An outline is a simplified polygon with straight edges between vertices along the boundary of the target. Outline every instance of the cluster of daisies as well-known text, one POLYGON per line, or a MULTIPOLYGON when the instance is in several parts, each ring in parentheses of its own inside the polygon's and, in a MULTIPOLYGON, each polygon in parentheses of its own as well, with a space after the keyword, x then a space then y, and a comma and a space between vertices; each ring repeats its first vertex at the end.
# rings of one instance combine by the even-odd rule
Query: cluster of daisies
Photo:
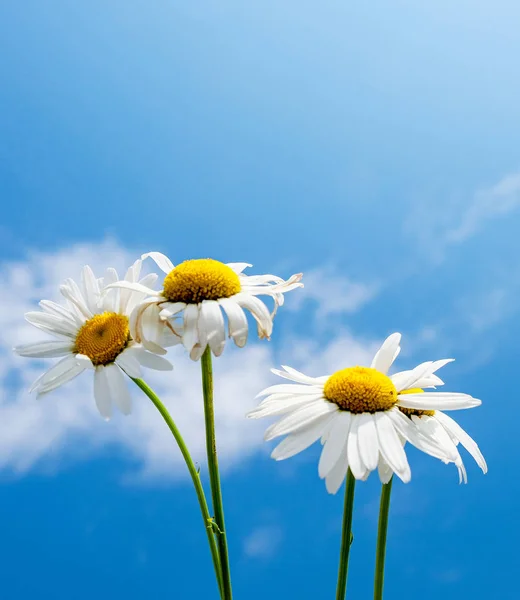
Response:
MULTIPOLYGON (((79 283, 69 278, 60 286, 63 303, 41 300, 40 311, 28 312, 25 317, 31 324, 52 336, 52 340, 19 346, 15 350, 20 356, 38 358, 61 358, 56 364, 36 380, 32 388, 39 396, 48 393, 88 370, 93 372, 95 402, 102 416, 108 420, 115 404, 125 415, 131 411, 131 397, 124 377, 141 378, 143 368, 168 371, 173 367, 164 356, 169 346, 182 344, 193 360, 199 360, 208 346, 216 357, 223 352, 228 336, 239 347, 246 346, 249 330, 246 310, 256 322, 259 338, 270 338, 277 309, 284 303, 284 293, 302 286, 300 273, 286 280, 273 275, 245 275, 247 263, 223 263, 210 259, 188 260, 176 266, 163 254, 152 252, 144 255, 130 267, 122 279, 113 268, 98 279, 88 266, 84 267, 79 283), (154 273, 141 276, 142 262, 150 258, 165 275, 159 290, 154 289, 160 276, 154 273), (271 296, 273 308, 269 309, 258 296, 271 296)), ((280 417, 265 433, 265 440, 285 436, 272 452, 273 459, 281 460, 294 456, 320 439, 323 446, 318 471, 330 493, 337 493, 349 468, 356 479, 364 480, 377 468, 382 483, 388 482, 394 473, 405 483, 412 478, 404 447, 407 443, 446 463, 455 463, 462 481, 466 481, 466 472, 458 448, 460 442, 484 472, 488 469, 475 441, 445 412, 478 406, 481 402, 470 395, 436 391, 444 383, 436 374, 450 359, 422 363, 412 370, 387 375, 400 351, 401 335, 396 333, 386 339, 370 365, 348 367, 330 375, 311 377, 286 366, 272 372, 290 382, 269 387, 258 395, 265 397, 248 418, 280 417)))

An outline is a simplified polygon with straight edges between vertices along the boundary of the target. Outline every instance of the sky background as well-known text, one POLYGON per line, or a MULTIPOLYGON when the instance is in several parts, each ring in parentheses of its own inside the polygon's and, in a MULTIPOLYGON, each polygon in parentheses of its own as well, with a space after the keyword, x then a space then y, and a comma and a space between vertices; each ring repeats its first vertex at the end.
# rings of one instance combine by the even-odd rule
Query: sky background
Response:
MULTIPOLYGON (((200 257, 254 263, 251 273, 305 274, 305 289, 290 293, 277 317, 272 342, 253 342, 240 352, 228 347, 215 364, 217 422, 236 599, 334 598, 343 496, 329 496, 317 474, 318 447, 280 464, 271 460, 262 436, 266 423, 244 420, 257 392, 275 381, 268 369, 286 363, 317 376, 354 364, 366 364, 382 339, 394 330, 404 333, 400 370, 428 359, 457 358, 442 374, 447 390, 468 392, 484 401, 480 408, 453 415, 478 442, 490 466, 485 477, 465 453, 470 483, 459 487, 456 469, 409 450, 413 482, 395 484, 392 498, 385 596, 388 600, 483 598, 517 599, 519 518, 517 389, 520 275, 520 86, 518 74, 520 4, 511 0, 312 2, 305 0, 230 2, 4 0, 0 5, 0 531, 1 596, 7 600, 40 597, 61 600, 96 598, 216 598, 209 554, 195 498, 176 448, 159 416, 136 388, 133 415, 104 422, 96 412, 87 375, 39 401, 28 394, 29 385, 49 363, 13 357, 11 348, 37 336, 22 317, 40 298, 57 298, 58 284, 88 263, 100 274, 108 265, 123 270, 143 252, 159 249, 175 262, 200 257)), ((174 373, 148 377, 167 403, 205 474, 198 365, 177 349, 174 373)), ((349 599, 371 597, 379 486, 373 476, 357 488, 349 599)))

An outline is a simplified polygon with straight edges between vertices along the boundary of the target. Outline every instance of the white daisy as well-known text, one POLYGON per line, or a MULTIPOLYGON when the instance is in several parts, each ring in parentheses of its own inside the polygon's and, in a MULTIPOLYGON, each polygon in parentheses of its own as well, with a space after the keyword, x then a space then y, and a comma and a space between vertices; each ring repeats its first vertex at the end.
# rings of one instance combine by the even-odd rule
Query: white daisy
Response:
MULTIPOLYGON (((248 334, 248 324, 244 309, 248 310, 256 320, 259 338, 269 338, 272 332, 274 316, 278 307, 284 303, 283 294, 303 285, 300 281, 303 274, 295 274, 286 281, 274 275, 247 276, 242 273, 250 265, 246 263, 224 263, 211 259, 186 260, 175 267, 168 258, 159 252, 152 252, 142 255, 143 260, 150 256, 166 275, 161 292, 137 283, 119 282, 113 286, 145 293, 147 297, 132 315, 131 328, 134 338, 148 348, 149 342, 142 325, 155 323, 157 328, 168 326, 174 335, 178 335, 193 360, 199 360, 208 345, 216 357, 223 353, 226 337, 224 313, 227 317, 229 335, 238 347, 245 346, 248 334), (274 309, 271 314, 263 302, 257 298, 261 295, 271 296, 274 301, 274 309)), ((150 350, 159 351, 153 345, 150 350)))
POLYGON ((267 428, 264 439, 269 440, 284 435, 288 436, 271 452, 275 460, 283 460, 299 453, 321 438, 323 446, 318 469, 320 477, 325 479, 328 492, 335 494, 343 482, 349 466, 356 479, 366 479, 370 473, 378 467, 381 481, 386 484, 394 472, 406 483, 411 479, 411 473, 403 446, 406 440, 423 451, 446 462, 458 462, 460 457, 454 443, 448 444, 416 426, 399 408, 413 408, 417 410, 460 409, 478 406, 481 402, 465 394, 443 394, 435 392, 404 394, 408 390, 433 386, 443 383, 434 373, 450 360, 423 363, 411 371, 402 372, 389 377, 387 373, 400 351, 401 334, 395 333, 387 338, 374 358, 370 367, 357 366, 341 370, 332 375, 315 378, 307 376, 289 367, 283 367, 284 371, 272 370, 276 374, 297 384, 272 385, 258 395, 266 397, 257 408, 248 414, 249 419, 283 415, 282 419, 267 428))
MULTIPOLYGON (((73 279, 67 279, 59 290, 66 300, 64 305, 46 300, 39 302, 42 311, 27 312, 25 317, 28 322, 55 337, 54 341, 45 341, 18 346, 14 350, 19 356, 38 358, 64 357, 36 380, 31 389, 41 396, 68 382, 87 369, 94 369, 94 396, 99 411, 104 418, 109 419, 112 413, 112 406, 114 402, 125 415, 131 413, 131 397, 124 378, 123 371, 131 377, 141 378, 141 366, 159 370, 172 370, 172 365, 165 359, 150 353, 132 339, 130 331, 129 316, 135 307, 143 298, 144 294, 127 290, 112 290, 105 294, 100 294, 103 287, 120 279, 115 269, 107 269, 105 277, 97 280, 90 266, 85 266, 82 271, 80 286, 73 279)), ((125 281, 131 283, 138 282, 140 286, 153 285, 158 277, 153 273, 139 280, 142 260, 137 260, 127 271, 125 281)), ((166 345, 165 339, 155 339, 156 344, 166 345)))

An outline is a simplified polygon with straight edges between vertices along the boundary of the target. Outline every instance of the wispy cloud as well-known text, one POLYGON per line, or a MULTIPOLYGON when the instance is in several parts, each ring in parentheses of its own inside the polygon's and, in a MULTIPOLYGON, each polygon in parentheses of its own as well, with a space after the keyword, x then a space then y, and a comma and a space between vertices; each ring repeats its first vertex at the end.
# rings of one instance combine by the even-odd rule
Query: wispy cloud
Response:
POLYGON ((243 550, 245 555, 250 558, 261 558, 265 559, 269 558, 275 554, 283 540, 283 533, 281 527, 272 525, 255 528, 245 539, 243 545, 243 550))
POLYGON ((405 225, 405 230, 408 235, 416 239, 419 245, 428 255, 431 261, 438 263, 443 261, 449 248, 459 245, 472 238, 485 228, 490 222, 504 217, 520 209, 520 173, 512 173, 507 175, 491 187, 478 190, 468 199, 440 199, 436 202, 417 203, 405 225))
POLYGON ((367 283, 357 282, 339 273, 336 269, 329 265, 325 267, 312 270, 305 273, 304 280, 305 287, 293 298, 290 307, 294 310, 299 310, 308 301, 319 307, 318 317, 327 317, 332 315, 349 314, 355 313, 376 296, 379 290, 379 285, 375 283, 367 283))
POLYGON ((443 241, 447 244, 454 244, 463 242, 477 233, 489 220, 506 215, 520 207, 520 173, 515 173, 506 176, 495 185, 488 189, 480 190, 476 193, 472 201, 460 217, 458 224, 445 233, 443 241))

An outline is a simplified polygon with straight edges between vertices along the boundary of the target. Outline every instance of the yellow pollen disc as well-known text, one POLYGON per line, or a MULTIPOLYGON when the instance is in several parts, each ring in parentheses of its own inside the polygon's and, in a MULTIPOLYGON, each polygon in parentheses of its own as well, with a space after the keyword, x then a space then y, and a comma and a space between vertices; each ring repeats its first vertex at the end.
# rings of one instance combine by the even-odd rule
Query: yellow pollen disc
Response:
POLYGON ((324 394, 326 399, 338 405, 340 409, 354 413, 375 412, 388 410, 397 402, 397 391, 391 379, 375 369, 357 366, 338 371, 327 380, 324 387, 324 394))
MULTIPOLYGON (((417 416, 434 416, 434 410, 422 410, 412 409, 401 407, 398 409, 404 414, 410 418, 414 415, 417 416)), ((400 392, 400 395, 405 394, 411 394, 422 393, 425 391, 420 388, 413 388, 400 392)))
POLYGON ((124 350, 127 345, 130 338, 129 320, 126 316, 111 312, 105 312, 97 315, 86 321, 80 329, 76 337, 75 346, 74 351, 89 357, 95 366, 107 364, 114 361, 117 356, 124 350))
POLYGON ((163 295, 171 302, 183 302, 189 304, 197 304, 205 300, 214 300, 231 297, 241 291, 241 284, 238 276, 228 265, 212 259, 195 259, 185 261, 173 269, 165 278, 163 295))

